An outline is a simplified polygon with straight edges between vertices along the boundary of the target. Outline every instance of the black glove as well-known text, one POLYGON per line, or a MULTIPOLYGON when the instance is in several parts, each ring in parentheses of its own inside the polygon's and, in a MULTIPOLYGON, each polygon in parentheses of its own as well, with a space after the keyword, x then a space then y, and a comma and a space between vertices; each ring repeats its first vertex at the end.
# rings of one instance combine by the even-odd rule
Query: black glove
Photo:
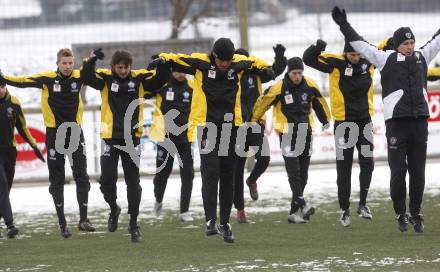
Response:
POLYGON ((336 24, 337 24, 341 27, 348 24, 347 17, 345 9, 342 9, 342 10, 337 6, 335 6, 332 11, 332 17, 336 24))
POLYGON ((276 78, 275 72, 270 68, 263 68, 260 72, 260 76, 264 76, 265 78, 270 79, 272 80, 276 78))
POLYGON ((101 60, 104 59, 105 56, 103 52, 102 53, 102 48, 97 49, 93 50, 90 54, 90 59, 96 61, 97 59, 101 60))
POLYGON ((324 41, 320 39, 318 39, 316 43, 316 47, 315 45, 316 50, 318 50, 320 52, 325 51, 325 49, 327 45, 328 44, 324 41))
POLYGON ((160 66, 164 65, 166 62, 166 61, 163 57, 159 57, 158 56, 159 55, 155 55, 151 57, 157 56, 158 57, 156 58, 152 60, 154 61, 151 61, 148 65, 147 70, 152 70, 156 69, 160 66))
POLYGON ((35 146, 33 149, 35 154, 38 158, 39 159, 43 162, 45 162, 44 156, 43 156, 41 152, 38 148, 38 147, 35 146))
POLYGON ((275 58, 280 58, 284 57, 284 56, 286 49, 282 44, 276 44, 276 45, 273 49, 275 53, 275 58))

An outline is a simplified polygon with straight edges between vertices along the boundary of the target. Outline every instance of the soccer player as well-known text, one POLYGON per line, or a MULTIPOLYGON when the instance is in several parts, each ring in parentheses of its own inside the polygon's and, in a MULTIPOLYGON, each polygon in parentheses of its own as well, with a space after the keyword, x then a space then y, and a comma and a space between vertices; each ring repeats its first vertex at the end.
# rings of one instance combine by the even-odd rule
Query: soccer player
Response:
POLYGON ((63 140, 65 149, 69 149, 70 145, 78 144, 78 148, 69 154, 73 177, 76 183, 77 200, 79 207, 80 219, 78 225, 79 231, 94 232, 95 228, 89 220, 87 216, 88 194, 90 188, 89 177, 87 173, 87 162, 85 152, 85 143, 82 129, 83 105, 80 93, 83 82, 80 76, 80 71, 72 68, 74 67, 74 57, 72 51, 66 47, 58 51, 57 56, 57 70, 44 72, 30 76, 15 77, 15 76, 4 75, 0 77, 0 81, 19 88, 27 88, 32 87, 41 89, 41 105, 46 131, 47 162, 49 173, 49 191, 53 198, 58 218, 61 234, 65 238, 71 237, 71 233, 68 227, 64 213, 65 157, 66 153, 55 146, 58 130, 63 140), (79 143, 74 143, 75 137, 72 135, 79 135, 79 143), (64 126, 63 123, 70 124, 74 124, 74 127, 70 126, 64 126), (64 131, 58 129, 62 127, 64 131))
MULTIPOLYGON (((246 179, 246 183, 249 188, 250 195, 253 200, 257 200, 259 196, 257 188, 257 180, 265 171, 269 165, 270 159, 269 149, 263 152, 263 146, 268 148, 268 141, 264 134, 265 126, 265 117, 264 114, 258 123, 260 127, 260 132, 253 133, 251 127, 243 126, 247 128, 245 147, 245 151, 249 151, 250 147, 258 149, 255 154, 256 162, 248 178, 246 179)), ((250 122, 251 117, 254 106, 258 98, 263 92, 262 84, 272 80, 272 78, 267 78, 250 70, 244 72, 240 80, 241 90, 241 96, 240 96, 243 121, 250 122)), ((236 165, 235 174, 234 205, 237 210, 237 221, 240 223, 246 223, 248 222, 244 208, 243 186, 244 184, 244 172, 247 156, 238 156, 236 165)), ((287 60, 284 54, 285 48, 282 44, 278 44, 273 48, 275 53, 275 61, 271 67, 276 77, 285 70, 287 60)), ((244 56, 249 57, 248 51, 242 48, 238 48, 235 53, 244 56)))
POLYGON ((157 171, 153 180, 154 186, 154 192, 156 200, 154 210, 156 216, 160 215, 162 208, 162 203, 168 179, 172 170, 175 155, 167 150, 164 141, 171 141, 176 148, 179 157, 181 184, 180 209, 179 219, 184 222, 193 221, 189 208, 193 184, 194 174, 192 147, 192 142, 188 137, 187 128, 178 131, 173 131, 172 125, 179 127, 187 126, 191 105, 194 81, 186 79, 186 74, 178 72, 172 72, 172 75, 167 84, 157 91, 156 96, 156 105, 152 124, 149 133, 150 139, 158 141, 157 150, 156 163, 157 171), (173 110, 177 111, 177 117, 172 120, 167 118, 167 114, 173 110))
POLYGON ((374 66, 351 47, 349 43, 345 44, 343 54, 324 53, 326 43, 319 39, 316 43, 305 50, 303 58, 305 64, 329 75, 329 82, 330 88, 329 92, 332 115, 334 119, 335 145, 337 152, 336 162, 338 195, 339 205, 341 210, 340 223, 347 228, 351 223, 350 206, 351 184, 351 177, 354 148, 357 148, 360 170, 359 178, 360 188, 360 199, 358 204, 357 213, 363 218, 372 220, 372 214, 366 203, 374 166, 374 160, 372 155, 373 147, 372 117, 374 113, 373 98, 373 82, 374 66), (349 136, 353 133, 358 136, 354 141, 350 141, 349 136), (368 153, 364 151, 365 146, 369 149, 368 153), (357 134, 349 130, 358 130, 357 134))
POLYGON ((322 96, 315 81, 312 79, 303 75, 304 66, 300 57, 293 57, 287 61, 288 68, 283 80, 278 81, 267 90, 264 95, 260 97, 255 105, 251 120, 253 122, 257 122, 266 111, 273 105, 273 120, 275 130, 279 133, 281 146, 287 174, 292 193, 291 207, 288 217, 288 222, 293 223, 306 223, 304 216, 310 215, 302 211, 306 204, 303 194, 307 181, 311 153, 312 131, 310 124, 310 115, 312 108, 325 129, 329 126, 330 114, 326 101, 322 96), (300 128, 302 126, 305 130, 300 128))
POLYGON ((205 219, 207 223, 206 236, 214 235, 218 233, 223 236, 224 242, 231 243, 235 241, 229 222, 234 195, 234 171, 237 157, 235 149, 236 145, 236 137, 238 128, 244 121, 241 114, 241 108, 240 97, 241 93, 240 80, 245 70, 254 69, 260 73, 269 73, 273 78, 273 72, 268 64, 254 57, 248 58, 244 56, 234 54, 235 50, 233 42, 226 38, 219 38, 214 44, 210 54, 196 53, 189 55, 183 54, 161 53, 159 56, 167 61, 172 61, 173 68, 195 76, 193 97, 189 119, 188 136, 192 139, 195 133, 194 129, 198 128, 200 149, 202 184, 202 194, 205 213, 205 219), (219 190, 220 214, 220 224, 216 227, 217 217, 217 198, 219 190))
POLYGON ((12 210, 9 197, 9 193, 12 186, 15 173, 15 166, 17 153, 15 145, 15 127, 23 138, 33 149, 37 157, 44 162, 44 158, 41 152, 37 147, 34 139, 27 128, 24 114, 19 101, 16 97, 9 94, 5 84, 0 82, 0 129, 2 132, 2 137, 0 137, 0 219, 2 216, 7 228, 7 238, 13 238, 17 235, 19 231, 14 224, 12 210))
POLYGON ((81 71, 81 77, 87 85, 101 92, 101 130, 100 134, 103 145, 100 161, 101 167, 100 188, 105 200, 109 205, 111 210, 108 221, 108 231, 113 233, 117 230, 119 216, 122 210, 117 204, 117 189, 116 185, 118 173, 118 162, 121 157, 125 181, 127 188, 128 210, 130 216, 129 231, 132 243, 141 241, 141 234, 137 220, 142 191, 140 184, 139 165, 140 158, 139 145, 143 130, 143 99, 147 91, 151 93, 165 84, 169 77, 169 69, 160 65, 156 71, 140 70, 132 70, 133 59, 129 52, 121 50, 116 51, 111 58, 111 69, 95 69, 96 61, 104 58, 104 54, 100 48, 92 52, 89 58, 85 59, 81 71))
POLYGON ((415 49, 415 36, 409 27, 400 27, 393 34, 393 50, 383 51, 365 41, 353 28, 348 22, 346 12, 335 6, 332 12, 332 16, 347 41, 356 51, 364 55, 381 73, 382 94, 384 106, 384 114, 388 147, 388 160, 391 172, 390 190, 399 231, 407 231, 408 225, 408 217, 406 213, 406 172, 409 172, 409 204, 410 216, 409 220, 413 225, 415 232, 420 233, 424 230, 423 218, 421 212, 421 207, 425 182, 425 171, 427 147, 429 110, 427 100, 427 66, 433 60, 440 50, 440 40, 439 31, 422 47, 415 49))

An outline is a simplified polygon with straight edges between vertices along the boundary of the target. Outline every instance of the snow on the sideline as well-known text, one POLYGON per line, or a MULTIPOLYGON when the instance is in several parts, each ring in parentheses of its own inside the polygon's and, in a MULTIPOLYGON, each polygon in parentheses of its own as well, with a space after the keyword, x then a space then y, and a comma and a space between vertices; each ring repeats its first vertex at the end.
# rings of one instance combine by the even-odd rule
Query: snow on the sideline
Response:
MULTIPOLYGON (((279 211, 288 211, 290 204, 291 193, 284 168, 276 168, 276 172, 270 168, 258 181, 258 186, 260 198, 255 203, 250 200, 247 186, 245 185, 245 201, 247 213, 263 213, 279 211)), ((43 213, 56 213, 48 189, 48 184, 35 186, 13 186, 10 195, 13 212, 30 215, 35 215, 43 213)), ((305 192, 305 197, 314 205, 318 206, 324 203, 337 200, 336 173, 335 167, 310 166, 309 179, 305 192)), ((388 199, 389 187, 389 169, 387 164, 380 163, 375 168, 370 189, 370 199, 374 199, 378 196, 382 197, 385 195, 388 199)), ((180 185, 180 178, 176 176, 171 176, 168 182, 163 203, 164 209, 175 211, 176 216, 179 211, 180 185)), ((143 191, 140 212, 142 217, 151 217, 154 203, 153 185, 152 178, 141 178, 141 184, 143 191)), ((429 161, 426 168, 426 186, 425 193, 436 195, 440 193, 440 173, 438 169, 439 161, 429 161)), ((195 176, 190 211, 197 216, 203 216, 203 210, 201 192, 201 179, 199 174, 195 176)), ((65 185, 65 204, 66 212, 76 216, 78 212, 76 197, 75 184, 65 185)), ((99 189, 99 184, 92 183, 89 198, 89 210, 108 208, 99 189)), ((358 165, 354 164, 352 176, 352 203, 358 202, 359 184, 358 180, 359 172, 358 165)), ((121 179, 118 183, 118 203, 127 211, 126 188, 125 184, 121 179)), ((27 221, 23 217, 19 221, 27 221)))

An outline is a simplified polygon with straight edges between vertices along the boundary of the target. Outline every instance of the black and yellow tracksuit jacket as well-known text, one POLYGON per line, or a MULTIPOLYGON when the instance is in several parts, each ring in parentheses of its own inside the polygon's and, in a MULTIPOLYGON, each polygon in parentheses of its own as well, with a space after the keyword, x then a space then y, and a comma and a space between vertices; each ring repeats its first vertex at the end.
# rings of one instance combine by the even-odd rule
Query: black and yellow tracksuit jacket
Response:
POLYGON ((247 57, 235 54, 233 57, 231 66, 227 70, 223 71, 216 67, 214 57, 208 54, 194 53, 190 55, 182 54, 162 53, 160 56, 173 63, 173 68, 185 73, 194 75, 193 97, 189 119, 189 125, 188 136, 192 141, 195 137, 195 130, 197 126, 204 126, 207 121, 218 125, 224 122, 224 115, 230 113, 233 115, 233 122, 235 126, 241 126, 245 120, 243 120, 241 104, 241 91, 240 80, 245 70, 260 70, 271 66, 262 60, 255 57, 247 57))
POLYGON ((370 119, 374 115, 373 94, 373 75, 375 67, 363 57, 358 64, 352 64, 341 54, 337 54, 323 53, 319 51, 312 45, 304 53, 303 60, 305 64, 322 72, 329 73, 329 79, 330 87, 329 91, 331 108, 332 115, 335 121, 353 121, 357 120, 370 119))
POLYGON ((283 134, 288 132, 288 124, 308 123, 310 126, 312 117, 311 112, 313 108, 321 124, 327 124, 330 120, 330 111, 324 97, 321 94, 315 81, 308 77, 304 76, 300 85, 293 85, 286 72, 284 79, 277 82, 266 91, 264 95, 259 98, 256 103, 253 112, 251 122, 257 122, 266 111, 274 104, 273 115, 273 126, 276 131, 283 134))
POLYGON ((434 68, 429 68, 427 72, 427 79, 430 81, 435 81, 440 79, 440 67, 432 67, 434 68))
POLYGON ((39 88, 42 90, 41 97, 41 105, 45 126, 49 128, 57 128, 64 122, 76 122, 80 127, 82 126, 83 108, 83 103, 80 95, 80 91, 83 83, 80 77, 80 71, 75 69, 69 77, 65 76, 58 71, 54 71, 44 72, 29 76, 11 76, 5 75, 1 76, 0 80, 9 85, 20 88, 26 88, 30 87, 39 88))
POLYGON ((164 116, 172 109, 178 110, 179 114, 173 121, 177 127, 181 127, 187 125, 191 108, 194 81, 185 79, 183 82, 177 80, 173 77, 171 77, 168 83, 156 92, 156 98, 155 109, 153 115, 153 120, 148 134, 150 139, 160 142, 164 141, 165 137, 169 138, 174 142, 183 143, 192 141, 188 137, 187 130, 178 135, 171 134, 165 136, 165 131, 170 131, 166 128, 167 124, 165 123, 164 116))
POLYGON ((112 70, 99 68, 95 72, 95 61, 87 59, 85 59, 81 71, 81 76, 85 84, 101 92, 101 130, 100 135, 102 139, 124 139, 124 118, 127 110, 130 104, 137 99, 139 99, 131 119, 131 131, 132 137, 140 138, 143 133, 143 100, 146 95, 151 94, 157 89, 163 86, 168 79, 170 73, 164 73, 142 69, 138 70, 131 70, 129 76, 123 79, 118 77, 112 70))
POLYGON ((16 97, 12 96, 7 92, 5 97, 0 98, 0 129, 1 133, 0 142, 0 150, 3 149, 15 148, 16 144, 15 137, 14 133, 16 128, 18 132, 23 138, 26 142, 30 144, 33 148, 36 146, 36 142, 30 133, 26 125, 24 114, 19 101, 16 97))
MULTIPOLYGON (((257 100, 263 93, 263 88, 262 84, 270 81, 274 78, 269 78, 265 75, 261 75, 260 73, 250 70, 244 72, 242 76, 240 81, 241 93, 241 106, 242 116, 243 122, 249 122, 251 119, 253 109, 255 104, 257 100)), ((286 61, 275 58, 275 61, 272 66, 272 70, 274 71, 276 77, 282 73, 285 69, 286 65, 286 61)), ((266 118, 264 114, 260 121, 264 123, 266 118)))

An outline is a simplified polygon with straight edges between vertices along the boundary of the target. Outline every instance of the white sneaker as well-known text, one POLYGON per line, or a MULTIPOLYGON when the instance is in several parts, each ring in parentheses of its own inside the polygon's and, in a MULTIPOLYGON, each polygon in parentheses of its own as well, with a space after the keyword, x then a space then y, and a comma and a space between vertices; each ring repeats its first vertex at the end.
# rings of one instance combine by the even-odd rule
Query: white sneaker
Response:
POLYGON ((366 206, 359 206, 358 209, 357 214, 358 212, 359 216, 365 219, 370 219, 371 221, 372 217, 372 214, 368 206, 364 205, 366 206))
POLYGON ((156 216, 160 216, 160 215, 162 211, 162 204, 161 202, 157 202, 156 200, 153 211, 156 216))
POLYGON ((194 221, 194 220, 190 213, 188 212, 183 212, 185 213, 180 213, 179 215, 179 219, 183 222, 189 222, 194 221))
POLYGON ((308 222, 304 220, 303 217, 303 216, 300 210, 299 210, 296 212, 288 215, 288 221, 289 223, 293 223, 298 224, 304 223, 308 222))
POLYGON ((347 227, 351 224, 351 219, 349 210, 343 211, 345 210, 341 210, 341 213, 340 222, 342 226, 347 227))
POLYGON ((306 204, 302 210, 303 215, 303 219, 308 221, 309 219, 310 221, 310 216, 314 214, 315 212, 315 208, 312 206, 308 204, 306 204))

